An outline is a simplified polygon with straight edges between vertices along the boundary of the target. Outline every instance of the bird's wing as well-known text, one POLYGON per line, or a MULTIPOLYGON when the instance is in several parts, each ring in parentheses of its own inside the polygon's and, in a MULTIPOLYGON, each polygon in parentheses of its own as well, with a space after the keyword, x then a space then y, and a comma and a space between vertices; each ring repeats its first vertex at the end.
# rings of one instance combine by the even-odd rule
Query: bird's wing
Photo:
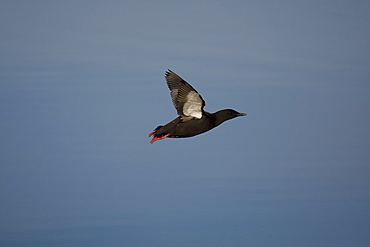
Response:
POLYGON ((200 118, 202 117, 203 107, 205 106, 205 102, 202 98, 200 94, 189 84, 175 73, 170 70, 168 70, 165 75, 166 82, 171 92, 171 96, 173 104, 177 111, 178 115, 182 116, 200 118))

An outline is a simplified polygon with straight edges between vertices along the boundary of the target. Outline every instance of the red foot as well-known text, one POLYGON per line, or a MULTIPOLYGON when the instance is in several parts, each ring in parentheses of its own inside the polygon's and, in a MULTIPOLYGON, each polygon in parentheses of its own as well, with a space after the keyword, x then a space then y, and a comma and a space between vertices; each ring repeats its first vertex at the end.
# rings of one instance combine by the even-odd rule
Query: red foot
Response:
POLYGON ((150 143, 154 143, 155 141, 164 139, 170 135, 168 134, 166 135, 165 135, 161 137, 153 137, 151 141, 150 142, 150 143))
POLYGON ((154 131, 150 133, 149 134, 148 136, 150 137, 156 133, 156 131, 154 131))

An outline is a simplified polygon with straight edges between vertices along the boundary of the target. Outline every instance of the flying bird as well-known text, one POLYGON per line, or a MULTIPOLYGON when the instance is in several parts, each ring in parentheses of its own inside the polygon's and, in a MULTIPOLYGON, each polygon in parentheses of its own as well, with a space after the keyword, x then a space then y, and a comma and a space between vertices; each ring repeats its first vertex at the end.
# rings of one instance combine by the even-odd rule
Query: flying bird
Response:
POLYGON ((171 70, 165 72, 165 77, 168 87, 171 92, 171 96, 173 104, 176 109, 179 116, 172 121, 163 126, 158 126, 154 131, 149 134, 149 137, 153 136, 153 137, 150 143, 154 143, 155 141, 167 138, 183 138, 195 136, 208 131, 216 127, 222 123, 233 118, 248 115, 231 109, 226 109, 211 113, 204 111, 205 102, 200 94, 188 83, 171 70))

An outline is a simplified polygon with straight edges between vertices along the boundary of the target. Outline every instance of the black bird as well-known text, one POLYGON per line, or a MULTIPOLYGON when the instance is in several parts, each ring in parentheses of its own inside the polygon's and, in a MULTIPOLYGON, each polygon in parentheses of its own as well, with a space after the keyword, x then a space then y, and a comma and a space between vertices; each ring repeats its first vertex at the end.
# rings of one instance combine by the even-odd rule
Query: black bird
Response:
POLYGON ((149 137, 154 136, 150 142, 150 143, 154 143, 155 141, 163 139, 167 137, 172 138, 182 138, 191 137, 205 132, 210 130, 224 122, 233 118, 248 115, 231 109, 226 109, 218 111, 215 113, 210 113, 203 110, 205 103, 200 94, 189 84, 175 73, 169 70, 165 73, 165 78, 168 86, 171 92, 171 98, 179 116, 174 120, 163 126, 158 126, 154 131, 149 134, 149 137))

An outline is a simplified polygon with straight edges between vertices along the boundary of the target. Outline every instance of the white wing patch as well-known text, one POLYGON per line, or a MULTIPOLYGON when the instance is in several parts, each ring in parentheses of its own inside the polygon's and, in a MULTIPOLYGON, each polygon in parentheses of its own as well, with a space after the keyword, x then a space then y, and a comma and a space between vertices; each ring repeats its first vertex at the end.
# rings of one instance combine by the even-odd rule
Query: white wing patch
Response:
POLYGON ((191 116, 199 119, 202 117, 202 113, 201 109, 202 107, 202 101, 197 92, 191 91, 187 96, 187 100, 184 105, 183 107, 183 111, 184 115, 189 116, 191 116))

